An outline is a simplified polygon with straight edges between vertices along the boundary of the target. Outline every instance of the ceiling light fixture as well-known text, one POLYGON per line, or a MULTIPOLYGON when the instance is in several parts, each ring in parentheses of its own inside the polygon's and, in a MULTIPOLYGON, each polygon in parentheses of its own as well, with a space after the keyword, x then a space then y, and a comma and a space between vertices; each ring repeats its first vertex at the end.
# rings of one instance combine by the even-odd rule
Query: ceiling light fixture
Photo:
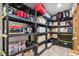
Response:
POLYGON ((62 4, 60 2, 58 5, 57 3, 57 8, 60 8, 62 4))

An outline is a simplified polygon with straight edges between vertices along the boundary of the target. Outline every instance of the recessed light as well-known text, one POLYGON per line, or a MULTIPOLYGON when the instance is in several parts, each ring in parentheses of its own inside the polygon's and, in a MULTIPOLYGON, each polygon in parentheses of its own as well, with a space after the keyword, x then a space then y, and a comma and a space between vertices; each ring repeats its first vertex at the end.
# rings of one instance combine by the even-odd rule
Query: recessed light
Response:
POLYGON ((58 5, 57 3, 57 8, 59 8, 63 5, 60 3, 58 5))

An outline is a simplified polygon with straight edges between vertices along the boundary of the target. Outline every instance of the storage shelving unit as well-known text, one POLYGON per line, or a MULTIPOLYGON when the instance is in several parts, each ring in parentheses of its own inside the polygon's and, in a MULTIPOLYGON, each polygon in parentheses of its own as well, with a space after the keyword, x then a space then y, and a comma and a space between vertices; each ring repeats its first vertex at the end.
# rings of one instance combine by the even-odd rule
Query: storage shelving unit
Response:
MULTIPOLYGON (((55 26, 55 24, 52 29, 57 28, 58 30, 58 32, 52 32, 52 34, 57 34, 57 38, 53 38, 52 36, 52 38, 55 42, 56 46, 57 45, 63 46, 59 43, 63 42, 64 43, 71 43, 72 46, 72 40, 73 33, 64 32, 60 32, 60 28, 63 28, 72 27, 72 26, 69 22, 72 21, 73 18, 71 17, 67 17, 65 18, 61 18, 64 20, 53 20, 53 22, 57 22, 59 24, 55 26), (68 21, 69 25, 64 26, 66 25, 63 25, 61 27, 60 23, 63 22, 67 22, 68 21), (63 40, 65 39, 69 39, 69 41, 67 40, 63 40), (71 39, 69 38, 70 36, 71 38, 71 39), (63 38, 61 37, 64 36, 63 38), (70 40, 71 40, 71 41, 70 42, 70 40)), ((70 46, 69 48, 71 48, 70 46)), ((63 45, 64 45, 64 44, 63 43, 63 45)), ((66 47, 66 46, 65 45, 65 47, 66 47)))
MULTIPOLYGON (((22 53, 23 56, 24 52, 26 52, 32 49, 34 53, 35 57, 37 55, 39 55, 45 51, 48 47, 47 46, 47 41, 51 39, 52 38, 48 39, 47 38, 47 34, 50 34, 51 36, 52 32, 50 31, 51 32, 47 32, 47 28, 51 28, 50 29, 53 27, 51 26, 50 25, 49 27, 48 22, 53 22, 49 20, 51 19, 49 19, 46 17, 45 17, 47 21, 46 24, 37 23, 36 20, 37 15, 40 15, 38 12, 26 6, 25 4, 21 3, 17 4, 19 3, 14 4, 10 3, 9 5, 7 2, 6 7, 6 12, 7 10, 6 14, 7 14, 5 18, 3 20, 3 34, 4 34, 8 37, 4 38, 6 37, 3 37, 3 50, 6 54, 7 56, 11 55, 12 56, 16 55, 20 53, 22 53), (9 38, 12 37, 19 36, 23 36, 21 35, 25 36, 24 35, 29 37, 29 39, 28 39, 31 44, 32 42, 32 45, 21 51, 17 52, 13 54, 9 54, 9 43, 12 43, 10 42, 9 42, 9 38), (25 24, 29 24, 30 25, 31 24, 35 26, 35 32, 34 33, 24 34, 9 34, 9 21, 11 21, 25 24), (32 21, 28 19, 28 20, 17 16, 15 15, 9 15, 8 11, 9 13, 9 6, 12 7, 16 8, 20 10, 23 9, 24 11, 29 10, 29 13, 33 12, 31 13, 35 15, 35 21, 32 21), (46 28, 46 32, 42 33, 38 33, 37 30, 37 26, 45 27, 46 28), (45 35, 45 41, 38 43, 37 40, 38 40, 37 37, 42 35, 45 35), (39 46, 43 44, 45 44, 45 49, 43 49, 39 54, 37 51, 39 46), (31 41, 31 36, 34 35, 35 35, 34 40, 34 42, 31 41), (18 7, 19 6, 21 7, 18 7)), ((16 41, 15 40, 15 42, 16 42, 16 41)), ((18 41, 17 40, 17 42, 18 42, 18 41)))

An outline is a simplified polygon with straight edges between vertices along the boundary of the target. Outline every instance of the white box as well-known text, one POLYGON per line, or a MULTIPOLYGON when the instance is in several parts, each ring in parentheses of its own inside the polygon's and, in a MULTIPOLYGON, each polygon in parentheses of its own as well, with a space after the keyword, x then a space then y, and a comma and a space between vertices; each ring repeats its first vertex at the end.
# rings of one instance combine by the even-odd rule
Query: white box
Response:
POLYGON ((50 34, 47 34, 47 39, 50 39, 51 38, 50 34))
POLYGON ((60 32, 67 32, 67 28, 60 28, 60 32))
POLYGON ((41 36, 40 35, 37 39, 37 42, 40 43, 40 42, 45 41, 45 35, 41 36))
POLYGON ((50 32, 50 30, 51 29, 47 28, 47 32, 50 32))
POLYGON ((70 17, 72 17, 72 10, 73 9, 69 10, 70 14, 70 17))
POLYGON ((38 27, 37 29, 37 33, 38 32, 40 33, 45 32, 46 28, 44 27, 38 27))
POLYGON ((51 18, 54 20, 56 20, 56 15, 51 18))
POLYGON ((66 24, 66 22, 60 22, 60 26, 65 26, 66 24))
POLYGON ((44 19, 41 15, 40 17, 37 17, 37 22, 39 23, 46 24, 46 22, 45 17, 44 19))
POLYGON ((54 24, 51 22, 48 24, 51 26, 54 24))
POLYGON ((58 26, 58 22, 53 22, 53 26, 58 26))

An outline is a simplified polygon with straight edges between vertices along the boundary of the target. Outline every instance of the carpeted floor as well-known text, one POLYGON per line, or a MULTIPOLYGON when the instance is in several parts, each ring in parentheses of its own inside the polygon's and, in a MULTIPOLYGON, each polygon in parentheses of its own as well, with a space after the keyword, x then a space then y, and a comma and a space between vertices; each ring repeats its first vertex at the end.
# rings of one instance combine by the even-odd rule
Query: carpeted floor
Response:
POLYGON ((52 46, 52 47, 48 49, 39 56, 69 56, 69 49, 64 47, 58 46, 54 46, 56 45, 52 46))

